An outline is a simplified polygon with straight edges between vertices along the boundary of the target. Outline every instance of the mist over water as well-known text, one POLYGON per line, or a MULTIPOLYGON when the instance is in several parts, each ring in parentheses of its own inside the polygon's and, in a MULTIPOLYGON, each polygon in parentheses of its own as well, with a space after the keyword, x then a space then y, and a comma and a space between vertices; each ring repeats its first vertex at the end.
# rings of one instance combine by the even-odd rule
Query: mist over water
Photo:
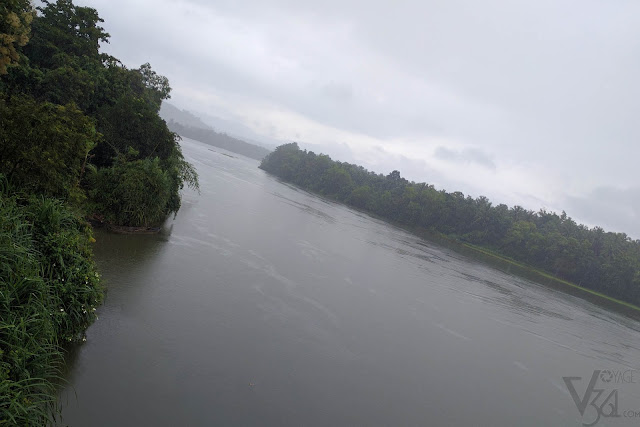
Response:
MULTIPOLYGON (((70 385, 63 393, 64 423, 71 426, 282 425, 580 425, 583 421, 561 377, 582 377, 580 397, 594 369, 623 370, 640 368, 640 323, 568 295, 504 273, 427 242, 363 214, 284 184, 257 168, 259 162, 187 139, 182 142, 185 157, 198 168, 202 194, 187 192, 177 218, 168 220, 158 236, 125 236, 96 232, 95 255, 109 292, 97 322, 87 331, 87 341, 76 352, 69 374, 70 385)), ((619 384, 619 410, 640 410, 640 384, 619 384)), ((639 419, 603 419, 598 425, 637 425, 639 419)))

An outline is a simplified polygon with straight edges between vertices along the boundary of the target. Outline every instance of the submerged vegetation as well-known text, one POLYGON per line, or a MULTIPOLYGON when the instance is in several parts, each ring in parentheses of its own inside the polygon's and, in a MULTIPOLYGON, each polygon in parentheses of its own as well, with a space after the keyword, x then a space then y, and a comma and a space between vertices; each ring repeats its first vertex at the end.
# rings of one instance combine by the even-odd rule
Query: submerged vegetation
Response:
POLYGON ((369 171, 360 166, 332 160, 329 156, 301 150, 296 143, 281 145, 261 162, 260 168, 300 187, 314 191, 414 230, 440 234, 479 250, 487 251, 530 266, 563 280, 616 299, 640 306, 640 241, 630 239, 626 234, 606 232, 600 227, 589 228, 574 221, 563 212, 559 215, 545 210, 535 212, 516 206, 510 208, 503 204, 495 206, 485 197, 472 198, 461 193, 435 189, 433 185, 406 181, 397 170, 386 176, 369 171))
POLYGON ((76 6, 71 0, 45 1, 35 10, 29 0, 6 0, 0 7, 0 425, 38 425, 50 423, 57 415, 55 383, 63 360, 63 344, 83 339, 83 333, 96 317, 95 310, 102 300, 102 290, 90 247, 93 238, 86 217, 101 218, 112 224, 144 227, 158 224, 180 208, 180 192, 185 184, 197 188, 198 179, 195 169, 183 157, 177 135, 169 130, 158 114, 162 101, 168 98, 171 90, 167 79, 145 64, 136 69, 128 69, 118 59, 100 52, 100 44, 108 42, 109 36, 100 25, 102 21, 95 9, 76 6))

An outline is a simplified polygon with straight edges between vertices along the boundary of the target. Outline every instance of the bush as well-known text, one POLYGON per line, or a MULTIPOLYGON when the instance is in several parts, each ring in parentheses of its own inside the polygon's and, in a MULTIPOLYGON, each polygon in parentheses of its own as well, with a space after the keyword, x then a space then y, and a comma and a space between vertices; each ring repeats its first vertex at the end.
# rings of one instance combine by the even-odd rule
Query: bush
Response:
POLYGON ((159 158, 130 161, 119 159, 113 166, 100 169, 95 176, 90 194, 96 205, 98 212, 103 213, 107 221, 115 224, 129 226, 148 226, 157 224, 164 220, 168 213, 168 203, 170 199, 173 183, 168 173, 161 168, 159 158))

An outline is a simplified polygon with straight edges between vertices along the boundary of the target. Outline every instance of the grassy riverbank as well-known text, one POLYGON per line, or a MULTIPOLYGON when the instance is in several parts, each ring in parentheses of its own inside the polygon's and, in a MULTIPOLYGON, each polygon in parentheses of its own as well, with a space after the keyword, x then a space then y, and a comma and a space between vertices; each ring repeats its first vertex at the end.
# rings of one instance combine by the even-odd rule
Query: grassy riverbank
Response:
MULTIPOLYGON (((625 301, 620 300, 552 275, 534 267, 517 261, 485 248, 466 242, 455 239, 441 233, 417 227, 410 227, 403 224, 391 221, 367 211, 348 206, 349 208, 366 214, 415 235, 428 242, 436 244, 483 263, 506 273, 518 276, 557 290, 589 301, 595 304, 626 315, 640 321, 640 307, 625 301)), ((338 200, 328 197, 335 202, 342 203, 338 200)), ((323 198, 328 196, 320 194, 323 198)))
MULTIPOLYGON (((450 237, 442 233, 420 227, 411 227, 396 221, 392 221, 379 215, 343 202, 338 198, 305 188, 303 189, 338 203, 344 204, 350 208, 368 215, 411 233, 429 242, 445 247, 472 259, 481 262, 506 273, 515 275, 557 290, 586 300, 594 304, 623 314, 640 321, 640 307, 630 303, 584 287, 553 275, 541 270, 482 247, 450 237)), ((286 185, 292 185, 286 181, 286 185)))
POLYGON ((57 417, 56 395, 64 357, 63 344, 82 340, 85 329, 97 318, 95 312, 103 297, 99 276, 92 258, 91 245, 93 239, 90 228, 78 213, 74 212, 58 200, 36 196, 24 197, 10 194, 5 182, 0 195, 0 425, 46 425, 57 417))
POLYGON ((622 310, 627 314, 640 319, 640 307, 627 302, 609 296, 557 277, 552 276, 548 273, 505 257, 480 247, 467 243, 459 243, 462 247, 460 251, 468 250, 470 255, 477 259, 485 260, 493 265, 501 266, 501 270, 513 273, 543 284, 589 300, 597 304, 618 310, 622 310))
POLYGON ((417 229, 407 229, 411 232, 426 240, 439 244, 478 261, 485 263, 504 272, 516 275, 558 290, 584 299, 596 304, 625 314, 636 319, 640 320, 640 307, 625 301, 620 300, 552 275, 548 273, 504 256, 485 248, 468 243, 455 240, 444 235, 417 229))

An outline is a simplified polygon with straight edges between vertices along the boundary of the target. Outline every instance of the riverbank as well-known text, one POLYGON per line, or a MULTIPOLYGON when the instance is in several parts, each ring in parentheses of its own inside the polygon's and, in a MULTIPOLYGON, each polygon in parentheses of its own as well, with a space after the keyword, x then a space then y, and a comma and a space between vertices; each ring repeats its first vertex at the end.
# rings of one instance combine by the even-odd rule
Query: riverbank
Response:
POLYGON ((94 240, 90 226, 65 203, 55 199, 36 197, 24 198, 10 193, 6 188, 0 194, 0 425, 48 425, 60 415, 56 394, 65 357, 64 344, 84 341, 84 333, 97 317, 96 310, 103 300, 103 290, 93 257, 91 245, 94 240))
POLYGON ((557 277, 535 268, 473 244, 452 239, 444 235, 426 231, 406 228, 409 231, 428 241, 440 244, 471 258, 488 264, 504 272, 522 277, 569 294, 582 298, 600 306, 617 311, 640 321, 640 307, 624 301, 619 300, 609 296, 557 277))
POLYGON ((391 223, 416 230, 418 234, 435 233, 438 239, 473 245, 458 248, 479 257, 488 257, 493 261, 543 282, 549 282, 578 290, 589 289, 588 295, 600 298, 605 295, 607 301, 615 303, 625 301, 624 307, 640 306, 640 241, 633 240, 623 233, 607 232, 599 227, 590 227, 576 222, 564 212, 560 214, 543 209, 532 211, 519 206, 495 205, 484 196, 472 197, 459 191, 449 192, 437 189, 433 185, 408 181, 396 170, 385 176, 367 170, 361 166, 333 160, 327 156, 300 149, 296 142, 279 146, 260 163, 260 168, 292 184, 361 210, 391 223))
POLYGON ((640 320, 640 307, 587 288, 550 274, 534 267, 515 260, 485 248, 452 238, 442 233, 418 227, 411 227, 401 223, 395 222, 366 210, 358 208, 329 195, 319 193, 284 180, 276 175, 276 178, 285 184, 290 185, 347 207, 409 232, 431 243, 438 244, 477 261, 482 262, 503 272, 521 277, 554 289, 586 300, 604 308, 610 309, 630 317, 636 320, 640 320))
POLYGON ((161 227, 143 226, 126 226, 113 224, 105 221, 103 216, 94 214, 87 217, 87 220, 93 228, 100 228, 116 234, 130 234, 134 235, 147 234, 155 234, 160 233, 161 227))

